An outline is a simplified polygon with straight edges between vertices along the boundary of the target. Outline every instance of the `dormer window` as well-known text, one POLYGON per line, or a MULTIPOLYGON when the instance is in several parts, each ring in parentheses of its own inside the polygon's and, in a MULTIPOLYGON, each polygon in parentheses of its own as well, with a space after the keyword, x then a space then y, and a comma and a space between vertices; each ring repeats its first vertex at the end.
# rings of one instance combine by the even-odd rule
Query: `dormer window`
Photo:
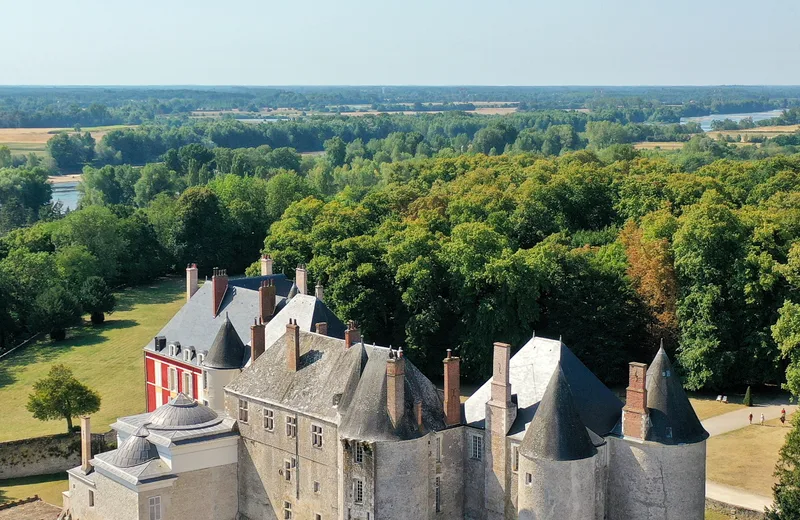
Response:
POLYGON ((205 356, 203 353, 199 353, 201 354, 198 354, 198 360, 201 365, 204 362, 205 356))
POLYGON ((169 347, 169 352, 170 356, 175 356, 176 350, 176 348, 174 344, 171 344, 169 347))
POLYGON ((186 361, 190 361, 191 359, 191 350, 185 350, 184 353, 184 360, 186 361))

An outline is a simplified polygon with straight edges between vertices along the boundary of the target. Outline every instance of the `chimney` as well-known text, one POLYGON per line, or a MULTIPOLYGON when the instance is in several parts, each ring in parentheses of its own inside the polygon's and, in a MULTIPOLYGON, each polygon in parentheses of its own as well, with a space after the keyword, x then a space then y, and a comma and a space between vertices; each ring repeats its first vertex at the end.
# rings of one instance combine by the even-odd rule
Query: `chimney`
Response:
POLYGON ((90 462, 92 456, 90 416, 81 416, 80 420, 81 434, 81 469, 86 475, 92 471, 92 466, 90 462))
POLYGON ((166 346, 166 337, 164 336, 157 336, 155 337, 154 338, 154 348, 156 352, 159 352, 163 350, 166 346))
POLYGON ((286 329, 286 341, 287 363, 288 371, 295 372, 299 369, 300 345, 300 330, 296 320, 290 319, 286 329))
POLYGON ((300 264, 296 269, 295 285, 297 285, 299 294, 307 294, 307 272, 304 264, 300 264))
POLYGON ((260 260, 261 270, 261 275, 264 276, 273 275, 273 262, 272 258, 268 255, 262 255, 260 260))
POLYGON ((318 322, 316 325, 316 333, 319 334, 323 335, 327 335, 328 331, 327 322, 318 322))
POLYGON ((404 397, 405 363, 405 359, 390 349, 389 358, 387 361, 386 375, 387 379, 387 409, 394 427, 397 427, 402 419, 405 407, 404 397))
POLYGON ((218 314, 225 294, 228 286, 228 280, 227 271, 223 269, 214 268, 212 277, 213 307, 213 315, 215 318, 218 314))
POLYGON ((414 404, 414 408, 416 421, 419 429, 422 430, 423 426, 423 422, 422 401, 417 399, 414 404))
POLYGON ((259 314, 260 320, 264 323, 269 322, 274 315, 276 303, 275 301, 276 295, 276 288, 273 280, 263 280, 259 289, 259 314))
POLYGON ((354 321, 350 320, 348 323, 347 328, 345 332, 345 348, 348 349, 354 344, 361 340, 360 332, 356 325, 354 321))
POLYGON ((260 319, 256 319, 251 327, 251 339, 250 343, 251 347, 251 365, 265 350, 265 325, 260 319))
POLYGON ((647 364, 632 362, 629 365, 629 384, 626 390, 626 403, 623 409, 622 420, 622 432, 624 437, 642 440, 645 440, 647 436, 647 424, 648 418, 647 399, 646 380, 647 364))
POLYGON ((447 426, 459 425, 461 421, 460 389, 460 357, 452 357, 452 353, 451 349, 447 349, 447 356, 444 360, 444 403, 445 421, 447 426))
POLYGON ((491 400, 497 405, 503 407, 509 407, 511 403, 511 387, 509 379, 510 351, 510 345, 505 343, 495 342, 494 347, 493 372, 491 387, 491 400))
POLYGON ((321 301, 324 301, 324 290, 322 284, 318 281, 315 287, 315 298, 321 301))
POLYGON ((187 302, 197 292, 198 288, 198 270, 197 265, 193 263, 188 265, 186 269, 186 296, 187 302))

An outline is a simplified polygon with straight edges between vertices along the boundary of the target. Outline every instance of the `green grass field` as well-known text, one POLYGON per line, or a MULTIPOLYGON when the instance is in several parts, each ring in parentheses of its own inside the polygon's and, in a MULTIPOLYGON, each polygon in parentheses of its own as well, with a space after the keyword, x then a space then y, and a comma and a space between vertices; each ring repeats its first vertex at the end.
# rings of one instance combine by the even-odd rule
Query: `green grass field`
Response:
POLYGON ((0 438, 0 442, 58 433, 66 431, 66 421, 41 421, 34 419, 25 407, 33 383, 46 375, 52 365, 62 363, 71 368, 77 378, 100 393, 102 399, 101 408, 92 418, 92 429, 97 432, 109 431, 109 426, 117 417, 143 412, 145 407, 142 347, 151 340, 184 303, 184 280, 172 279, 149 285, 126 290, 118 294, 118 310, 107 317, 106 323, 98 327, 87 325, 71 331, 66 341, 58 343, 43 340, 0 361, 0 438))
POLYGON ((67 490, 68 486, 68 481, 66 473, 56 473, 58 474, 4 480, 0 480, 0 504, 23 499, 38 495, 43 501, 60 507, 62 504, 62 492, 67 490))

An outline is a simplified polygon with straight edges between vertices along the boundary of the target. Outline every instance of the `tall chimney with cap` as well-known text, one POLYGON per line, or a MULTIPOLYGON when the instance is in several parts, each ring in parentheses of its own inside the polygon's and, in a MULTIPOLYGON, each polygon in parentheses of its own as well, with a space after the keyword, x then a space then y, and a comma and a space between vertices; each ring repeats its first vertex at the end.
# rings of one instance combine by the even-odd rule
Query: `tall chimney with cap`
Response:
POLYGON ((198 288, 198 269, 196 264, 192 263, 192 264, 187 265, 186 272, 186 300, 189 301, 192 296, 197 292, 198 288))
POLYGON ((290 319, 286 329, 286 341, 287 363, 288 371, 295 372, 299 369, 300 347, 300 330, 296 320, 290 319))
POLYGON ((648 365, 641 363, 631 362, 629 365, 629 384, 626 390, 626 403, 623 409, 622 418, 622 430, 623 436, 635 439, 645 440, 647 436, 647 428, 648 416, 647 399, 646 378, 648 365))
POLYGON ((345 348, 348 349, 353 345, 361 340, 360 332, 356 325, 354 321, 350 320, 347 325, 347 329, 345 331, 345 348))
POLYGON ((262 255, 260 261, 261 271, 261 275, 264 276, 273 275, 273 262, 272 258, 268 255, 262 255))
POLYGON ((460 357, 453 357, 451 349, 447 349, 447 356, 444 360, 444 403, 445 421, 448 426, 460 424, 461 420, 460 387, 460 357))
POLYGON ((506 476, 510 474, 508 463, 510 456, 506 439, 507 434, 516 418, 517 412, 516 404, 512 403, 510 377, 510 356, 511 348, 510 344, 495 342, 493 346, 494 353, 493 360, 493 375, 491 383, 491 398, 486 404, 485 430, 486 434, 486 452, 485 479, 487 483, 484 498, 488 518, 504 518, 508 483, 506 476))
POLYGON ((261 321, 265 323, 269 322, 274 315, 276 304, 276 288, 273 280, 263 280, 259 289, 259 316, 261 321))
POLYGON ((405 411, 404 391, 405 371, 405 360, 400 352, 395 352, 390 348, 386 371, 387 382, 387 410, 393 425, 397 427, 402 419, 405 411))
POLYGON ((213 307, 213 316, 216 317, 219 313, 222 302, 228 287, 228 280, 227 271, 224 269, 214 268, 212 277, 213 307))
POLYGON ((251 364, 254 363, 259 356, 265 352, 265 325, 262 320, 256 319, 251 327, 251 364))
POLYGON ((91 435, 90 416, 80 416, 81 438, 81 469, 85 475, 92 471, 92 466, 90 462, 92 456, 91 435))
POLYGON ((324 289, 321 283, 318 281, 315 287, 315 298, 321 301, 324 301, 324 289))
POLYGON ((297 265, 296 271, 295 284, 297 285, 299 294, 307 294, 307 272, 306 268, 304 264, 297 265))

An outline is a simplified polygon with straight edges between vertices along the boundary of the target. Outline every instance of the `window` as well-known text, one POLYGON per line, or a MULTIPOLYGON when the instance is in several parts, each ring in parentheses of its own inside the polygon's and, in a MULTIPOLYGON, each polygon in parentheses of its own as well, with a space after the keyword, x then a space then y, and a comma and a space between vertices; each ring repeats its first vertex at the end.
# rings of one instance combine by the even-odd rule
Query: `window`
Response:
POLYGON ((168 367, 168 387, 170 391, 177 392, 178 388, 178 374, 177 369, 173 367, 168 367))
POLYGON ((184 353, 184 360, 186 361, 190 361, 191 355, 191 350, 185 350, 184 353))
POLYGON ((88 493, 88 499, 89 497, 88 503, 89 507, 94 507, 95 503, 95 495, 93 490, 89 490, 88 493))
POLYGON ((247 401, 240 399, 239 402, 239 421, 244 423, 248 423, 248 408, 249 404, 247 401))
POLYGON ((322 520, 322 518, 321 514, 317 513, 316 515, 315 513, 315 520, 322 520))
POLYGON ((204 361, 205 355, 203 354, 198 354, 198 360, 201 365, 204 361))
POLYGON ((440 477, 435 477, 435 509, 436 513, 441 512, 441 481, 440 477))
POLYGON ((284 502, 284 520, 291 520, 292 518, 292 510, 291 503, 289 502, 284 502))
POLYGON ((286 433, 287 437, 291 437, 292 438, 296 437, 297 433, 297 418, 293 416, 286 416, 286 433))
POLYGON ((313 484, 313 489, 314 493, 319 493, 321 489, 321 485, 320 482, 316 481, 314 481, 313 484))
POLYGON ((192 373, 188 372, 183 372, 183 393, 192 398, 194 397, 193 392, 193 380, 192 373))
POLYGON ((162 520, 161 507, 161 500, 160 496, 149 497, 149 520, 162 520))
POLYGON ((361 443, 357 443, 355 444, 354 455, 354 462, 358 464, 359 464, 363 463, 364 451, 363 445, 361 443))
POLYGON ((202 400, 204 406, 208 406, 208 401, 204 399, 203 398, 203 402, 202 400))
POLYGON ((292 469, 294 465, 294 459, 290 460, 284 460, 284 480, 288 482, 291 482, 292 478, 292 469))
POLYGON ((355 504, 359 504, 363 503, 363 481, 359 479, 354 479, 353 484, 353 497, 355 504))
POLYGON ((318 425, 311 425, 312 439, 312 446, 319 448, 323 448, 323 427, 318 425))
POLYGON ((202 383, 203 387, 204 390, 208 388, 208 373, 207 371, 203 371, 202 383))
POLYGON ((512 448, 512 471, 516 473, 518 471, 519 467, 519 448, 517 445, 513 445, 512 448))
POLYGON ((169 350, 170 356, 175 356, 176 350, 176 349, 175 345, 170 345, 169 350))
POLYGON ((666 438, 671 439, 672 437, 672 427, 667 427, 666 426, 665 431, 666 438))
POLYGON ((526 473, 525 478, 525 484, 527 485, 531 485, 532 483, 532 474, 530 473, 526 473))
POLYGON ((265 408, 263 411, 264 418, 264 429, 271 432, 274 431, 274 410, 265 408))
POLYGON ((662 374, 665 377, 670 377, 671 373, 670 374, 670 370, 665 370, 667 371, 663 371, 662 374))
POLYGON ((482 460, 483 450, 483 440, 482 436, 475 434, 471 435, 471 458, 477 460, 482 460))
POLYGON ((442 442, 442 438, 440 437, 436 437, 435 440, 435 457, 436 462, 441 462, 442 442))

